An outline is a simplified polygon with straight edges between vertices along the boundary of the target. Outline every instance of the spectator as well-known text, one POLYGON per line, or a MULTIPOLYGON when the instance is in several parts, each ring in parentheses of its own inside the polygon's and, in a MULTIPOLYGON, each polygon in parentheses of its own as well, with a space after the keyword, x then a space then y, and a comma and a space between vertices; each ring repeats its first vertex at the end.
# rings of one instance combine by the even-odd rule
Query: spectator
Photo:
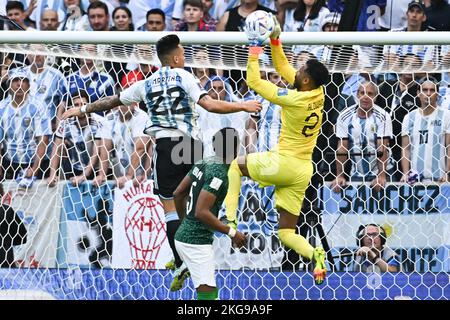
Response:
MULTIPOLYGON (((202 0, 204 11, 204 15, 203 19, 208 26, 212 27, 216 27, 217 23, 217 19, 210 14, 216 10, 217 4, 223 2, 219 0, 217 1, 211 0, 202 0)), ((183 18, 184 4, 185 0, 174 0, 174 9, 172 17, 172 23, 175 27, 183 18)), ((234 4, 238 2, 238 0, 227 0, 227 3, 223 3, 224 10, 220 16, 224 13, 226 9, 234 7, 234 4)), ((218 4, 221 5, 223 4, 218 4)))
POLYGON ((215 25, 210 29, 211 26, 206 25, 203 19, 204 12, 202 0, 185 0, 184 3, 184 12, 183 10, 184 17, 182 21, 178 23, 175 27, 175 31, 215 31, 215 25))
MULTIPOLYGON (((432 64, 434 52, 436 47, 428 45, 386 45, 384 48, 384 52, 385 60, 390 68, 397 69, 402 69, 402 61, 407 54, 416 54, 424 63, 432 64)), ((409 3, 406 14, 407 20, 407 26, 403 28, 394 30, 391 31, 409 32, 428 31, 432 29, 426 26, 426 22, 427 18, 425 14, 425 7, 421 1, 416 0, 409 3)))
POLYGON ((100 1, 94 1, 90 3, 90 4, 87 10, 88 17, 90 26, 90 31, 107 31, 110 29, 109 24, 109 15, 108 6, 104 2, 100 1))
MULTIPOLYGON (((46 65, 46 56, 37 54, 36 55, 28 54, 27 59, 30 65, 24 68, 25 72, 28 74, 28 78, 30 81, 30 95, 35 99, 41 102, 46 109, 48 117, 52 123, 52 131, 56 130, 59 121, 58 114, 62 114, 64 108, 63 105, 63 99, 67 92, 67 83, 63 74, 53 67, 46 65)), ((44 50, 40 47, 36 47, 36 50, 44 50)))
POLYGON ((283 28, 284 31, 302 31, 311 32, 322 31, 321 24, 321 20, 330 12, 326 6, 325 0, 299 0, 296 9, 291 9, 286 11, 285 20, 283 28))
MULTIPOLYGON (((111 29, 111 31, 134 31, 134 26, 132 20, 131 11, 126 7, 118 7, 114 9, 112 14, 113 18, 114 25, 111 29)), ((105 61, 104 66, 113 80, 117 85, 126 73, 127 63, 123 62, 117 62, 105 61)), ((118 52, 133 53, 133 44, 113 44, 110 49, 114 52, 118 52)))
POLYGON ((426 8, 426 13, 427 17, 428 25, 437 31, 450 31, 450 5, 447 0, 431 0, 431 4, 430 7, 426 8))
MULTIPOLYGON (((259 96, 256 98, 262 103, 262 110, 256 114, 251 114, 247 122, 246 127, 247 138, 246 141, 246 149, 247 153, 256 152, 265 152, 270 150, 277 145, 281 128, 281 107, 259 96)), ((281 88, 286 89, 287 85, 285 81, 275 72, 270 72, 267 76, 268 80, 281 88)))
POLYGON ((3 153, 0 169, 0 177, 11 179, 21 178, 19 186, 27 187, 31 186, 33 180, 37 177, 42 177, 48 164, 43 161, 44 156, 51 132, 51 125, 43 106, 36 99, 32 100, 30 94, 30 82, 27 73, 22 69, 16 68, 9 71, 9 96, 1 102, 0 111, 0 140, 3 144, 3 153))
MULTIPOLYGON (((55 186, 59 179, 60 164, 62 160, 62 169, 64 177, 71 180, 75 186, 82 182, 93 177, 98 160, 97 147, 101 142, 97 135, 99 128, 105 122, 104 118, 96 114, 88 114, 84 117, 80 117, 75 120, 66 120, 61 122, 55 134, 54 145, 51 159, 50 170, 50 174, 47 180, 48 185, 51 187, 55 186), (68 158, 61 159, 63 154, 67 154, 68 158)), ((68 107, 79 107, 89 102, 89 97, 86 91, 82 90, 71 95, 68 107)))
MULTIPOLYGON (((363 2, 359 16, 357 27, 356 31, 376 31, 380 29, 379 22, 379 18, 384 15, 386 7, 387 0, 361 0, 363 2)), ((337 12, 342 14, 345 4, 345 0, 328 0, 327 3, 328 8, 330 11, 337 12)))
POLYGON ((406 25, 406 16, 405 14, 407 10, 408 5, 411 0, 387 0, 386 7, 384 14, 380 17, 378 23, 381 31, 388 31, 388 30, 404 28, 406 25))
POLYGON ((150 136, 145 134, 145 128, 149 119, 147 113, 137 108, 137 105, 129 106, 120 106, 106 117, 105 125, 99 129, 98 136, 102 141, 99 147, 100 167, 97 177, 98 183, 106 181, 110 161, 112 164, 112 170, 116 183, 117 187, 122 188, 127 181, 135 179, 139 182, 150 173, 150 163, 146 158, 151 158, 151 154, 146 154, 146 150, 151 150, 149 144, 151 144, 150 136), (144 172, 139 172, 142 167, 144 172), (110 156, 114 153, 114 157, 110 156))
POLYGON ((1 198, 0 210, 0 268, 8 268, 17 267, 14 256, 14 251, 13 247, 27 243, 27 229, 17 213, 15 212, 13 208, 3 202, 4 193, 3 186, 0 182, 0 200, 1 198))
POLYGON ((376 224, 368 224, 366 225, 361 225, 356 234, 357 245, 359 248, 356 253, 357 256, 354 267, 354 272, 399 272, 401 268, 400 264, 397 259, 397 254, 391 249, 385 246, 387 235, 384 228, 376 224))
POLYGON ((336 127, 336 136, 338 139, 336 170, 336 178, 332 185, 334 191, 339 192, 341 187, 345 186, 347 181, 345 169, 345 165, 350 154, 351 164, 350 180, 355 181, 371 181, 371 185, 375 191, 379 191, 385 184, 389 177, 387 177, 389 168, 390 158, 389 160, 390 153, 388 149, 390 139, 392 135, 392 125, 390 115, 374 103, 378 93, 378 87, 372 82, 367 81, 360 84, 357 94, 358 103, 344 110, 338 117, 336 127))
POLYGON ((227 10, 220 19, 217 25, 217 31, 244 31, 245 20, 248 15, 253 12, 257 10, 261 10, 275 14, 276 12, 266 7, 259 5, 258 0, 242 0, 240 6, 227 10))
POLYGON ((151 75, 156 71, 158 70, 155 66, 146 64, 140 64, 137 68, 133 70, 128 72, 121 80, 121 87, 122 89, 126 88, 130 86, 136 82, 147 78, 151 75))
MULTIPOLYGON (((239 132, 241 138, 244 134, 245 124, 248 118, 248 114, 244 112, 240 112, 231 114, 220 114, 209 112, 201 107, 196 110, 199 114, 198 124, 202 131, 204 146, 204 157, 208 157, 214 155, 214 152, 212 144, 212 135, 218 130, 227 127, 231 127, 235 129, 239 132)), ((233 95, 231 86, 225 78, 217 76, 213 76, 205 85, 205 89, 208 93, 209 96, 215 100, 226 101, 230 102, 239 100, 233 95)))
POLYGON ((57 31, 59 26, 58 15, 56 11, 50 9, 46 9, 42 14, 40 21, 40 30, 45 31, 57 31))
POLYGON ((192 68, 192 72, 200 81, 201 87, 202 85, 203 89, 213 76, 217 75, 217 70, 209 68, 201 67, 210 64, 207 49, 203 47, 199 46, 194 46, 194 63, 200 67, 192 68))
POLYGON ((391 143, 392 147, 392 157, 394 164, 394 171, 395 181, 399 181, 402 177, 401 164, 402 153, 401 142, 402 123, 404 118, 407 113, 417 108, 416 98, 418 89, 414 74, 408 73, 398 74, 398 79, 394 81, 386 80, 380 85, 380 95, 382 98, 377 100, 380 102, 380 106, 390 114, 392 118, 392 128, 393 138, 391 143))
MULTIPOLYGON (((440 96, 442 97, 441 106, 442 107, 446 109, 450 109, 450 72, 447 71, 442 73, 442 84, 440 87, 440 96)), ((441 48, 441 53, 440 53, 442 64, 447 70, 450 65, 450 45, 443 45, 441 48)))
MULTIPOLYGON (((174 0, 165 1, 157 0, 133 0, 128 3, 127 7, 129 8, 132 13, 134 25, 140 30, 145 30, 145 26, 148 20, 148 12, 156 10, 162 12, 164 15, 164 30, 168 31, 172 30, 172 23, 171 25, 172 17, 172 13, 174 10, 174 0)), ((160 14, 159 12, 156 14, 160 14)), ((181 19, 181 13, 180 16, 181 19)))
MULTIPOLYGON (((25 22, 27 18, 27 12, 26 12, 23 4, 19 1, 8 1, 6 5, 6 11, 7 17, 13 21, 24 30, 35 30, 32 26, 28 26, 25 22)), ((15 26, 9 22, 8 22, 6 27, 8 27, 4 29, 13 30, 18 30, 16 26, 15 26)))
MULTIPOLYGON (((294 45, 293 48, 294 53, 298 53, 298 56, 306 56, 306 54, 312 53, 312 57, 312 58, 328 62, 331 60, 332 46, 303 45, 294 45)), ((320 23, 320 30, 324 32, 334 32, 338 31, 338 27, 340 22, 341 16, 339 13, 334 12, 330 12, 322 17, 320 23)), ((305 63, 311 57, 306 57, 305 63)), ((359 46, 353 46, 355 48, 359 46)))
POLYGON ((115 8, 112 14, 113 17, 114 25, 111 29, 111 31, 134 31, 134 26, 132 22, 132 18, 131 11, 126 7, 118 7, 116 8, 115 8))
POLYGON ((438 107, 437 101, 439 89, 439 83, 434 77, 424 77, 419 82, 419 87, 417 92, 420 103, 420 107, 408 113, 403 120, 402 129, 402 141, 403 157, 401 162, 403 174, 401 182, 414 182, 414 180, 429 180, 445 182, 449 181, 450 163, 450 110, 446 110, 438 107), (413 177, 417 173, 417 178, 413 177))
MULTIPOLYGON (((214 0, 202 0, 204 10, 203 8, 203 12, 204 14, 203 16, 203 20, 208 28, 211 30, 214 29, 215 31, 218 22, 216 19, 211 16, 210 11, 213 5, 214 0)), ((215 0, 217 1, 219 0, 215 0)))
POLYGON ((59 29, 61 31, 85 31, 89 30, 90 26, 88 17, 85 13, 81 8, 80 1, 82 0, 64 0, 65 17, 61 23, 59 29))
MULTIPOLYGON (((111 76, 106 73, 99 71, 94 63, 94 61, 90 59, 81 59, 81 65, 79 70, 69 75, 68 80, 70 95, 72 95, 79 90, 84 90, 88 93, 90 102, 96 102, 99 98, 113 95, 115 91, 114 88, 115 84, 111 76)), ((80 50, 91 51, 95 51, 96 47, 93 45, 82 45, 80 50)))
POLYGON ((147 31, 165 31, 166 29, 165 16, 164 12, 160 9, 152 9, 147 12, 146 18, 146 22, 145 26, 147 31))

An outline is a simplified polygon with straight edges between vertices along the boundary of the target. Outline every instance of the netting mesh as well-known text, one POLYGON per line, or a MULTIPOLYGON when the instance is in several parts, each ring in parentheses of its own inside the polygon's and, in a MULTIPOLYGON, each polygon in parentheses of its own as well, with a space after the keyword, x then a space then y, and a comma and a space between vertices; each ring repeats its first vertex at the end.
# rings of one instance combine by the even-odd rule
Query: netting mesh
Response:
MULTIPOLYGON (((329 47, 290 46, 286 49, 291 63, 297 68, 314 54, 327 63, 333 73, 327 86, 323 126, 313 158, 316 172, 308 189, 298 224, 298 231, 314 245, 322 245, 326 250, 330 275, 324 287, 315 286, 310 272, 313 264, 281 246, 278 236, 278 214, 275 208, 273 187, 261 188, 248 178, 243 180, 239 204, 238 229, 248 235, 248 246, 235 249, 226 235, 216 234, 214 244, 220 299, 390 299, 401 296, 415 299, 448 299, 450 295, 448 276, 450 269, 450 228, 449 209, 450 187, 447 183, 450 124, 449 56, 447 46, 342 47, 334 51, 329 47), (437 77, 437 110, 427 117, 417 111, 421 104, 419 78, 437 77), (391 267, 391 272, 382 272, 376 260, 368 258, 359 250, 377 236, 367 224, 375 224, 383 246, 381 256, 391 267), (386 185, 379 189, 371 184, 377 178, 383 146, 389 156, 385 159, 386 185), (410 158, 411 172, 403 168, 405 155, 410 158), (358 105, 365 106, 363 117, 358 105)), ((148 77, 159 68, 152 47, 140 45, 2 45, 0 49, 1 75, 0 129, 2 148, 1 170, 4 192, 2 202, 7 210, 1 221, 0 287, 5 296, 38 298, 81 299, 192 299, 195 291, 191 281, 181 292, 168 293, 172 273, 163 269, 172 256, 167 240, 164 212, 160 199, 154 195, 151 169, 154 140, 142 132, 148 117, 145 104, 132 106, 133 114, 123 107, 108 113, 90 115, 88 119, 59 121, 64 109, 115 94, 137 81, 148 77)), ((197 76, 212 99, 235 101, 257 98, 264 108, 257 116, 241 113, 226 115, 212 114, 198 107, 200 128, 203 132, 205 156, 212 155, 211 136, 219 129, 231 125, 241 134, 241 154, 271 150, 277 143, 281 126, 281 108, 255 95, 245 84, 246 46, 186 46, 186 68, 197 76)), ((274 72, 268 50, 262 61, 263 77, 283 88, 288 85, 274 72)))

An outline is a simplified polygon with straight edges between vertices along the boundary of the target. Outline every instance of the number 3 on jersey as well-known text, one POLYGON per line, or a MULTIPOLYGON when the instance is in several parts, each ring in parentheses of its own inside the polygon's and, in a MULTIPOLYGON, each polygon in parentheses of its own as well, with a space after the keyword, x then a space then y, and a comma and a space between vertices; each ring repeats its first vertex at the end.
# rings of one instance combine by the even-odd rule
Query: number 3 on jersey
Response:
POLYGON ((307 124, 309 125, 305 125, 302 130, 302 134, 306 137, 309 137, 313 135, 312 133, 307 133, 307 130, 312 130, 316 127, 319 122, 320 119, 318 114, 314 112, 307 117, 306 116, 305 122, 309 123, 307 124), (312 124, 308 124, 311 122, 312 122, 312 124))

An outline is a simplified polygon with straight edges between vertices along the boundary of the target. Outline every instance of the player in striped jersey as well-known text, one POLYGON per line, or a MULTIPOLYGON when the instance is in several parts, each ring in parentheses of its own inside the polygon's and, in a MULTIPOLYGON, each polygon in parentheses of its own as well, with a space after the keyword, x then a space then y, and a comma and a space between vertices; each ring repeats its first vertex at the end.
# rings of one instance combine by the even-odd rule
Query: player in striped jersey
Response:
MULTIPOLYGON (((145 154, 147 146, 151 138, 143 132, 149 119, 147 114, 135 105, 128 106, 121 106, 106 116, 105 124, 98 132, 97 136, 102 139, 101 148, 99 153, 101 162, 100 171, 99 173, 105 181, 110 161, 113 160, 113 173, 116 179, 116 183, 117 187, 122 188, 128 180, 132 180, 135 178, 143 178, 137 176, 137 171, 141 169, 142 163, 151 164, 145 158, 145 154), (113 152, 115 154, 114 159, 108 159, 113 152)), ((147 172, 149 168, 144 168, 144 172, 147 172)))
POLYGON ((402 142, 403 156, 401 161, 403 174, 401 182, 411 182, 410 177, 410 170, 419 174, 420 179, 439 181, 444 182, 449 181, 450 165, 450 110, 439 108, 437 104, 439 85, 437 79, 430 77, 426 77, 419 80, 418 98, 419 96, 421 107, 410 112, 404 118, 402 126, 402 142))
MULTIPOLYGON (((97 149, 99 148, 101 140, 98 136, 98 130, 103 126, 105 119, 101 116, 96 114, 93 114, 73 120, 67 120, 61 121, 55 133, 54 146, 52 151, 50 169, 50 174, 47 180, 48 185, 51 187, 55 186, 59 179, 59 170, 61 165, 66 179, 70 178, 73 184, 77 185, 89 178, 93 176, 98 160, 98 156, 97 149), (65 158, 61 159, 62 155, 67 152, 68 156, 68 162, 65 158)), ((86 104, 90 99, 86 91, 80 90, 71 97, 69 107, 79 107, 86 104)), ((92 183, 98 186, 102 181, 97 175, 92 183)))
POLYGON ((9 96, 1 102, 0 113, 0 139, 3 145, 3 155, 1 163, 0 172, 1 177, 5 172, 5 178, 10 179, 17 178, 21 170, 24 170, 19 186, 23 183, 25 187, 30 187, 34 178, 41 175, 39 172, 48 142, 48 138, 51 134, 51 125, 43 106, 36 101, 31 99, 29 92, 30 85, 27 73, 17 67, 9 72, 10 86, 9 96))
POLYGON ((376 191, 383 187, 388 179, 387 173, 390 168, 389 149, 388 150, 389 140, 392 136, 392 123, 390 115, 380 107, 374 104, 374 102, 378 94, 378 89, 376 85, 369 81, 365 81, 359 87, 357 93, 358 103, 343 110, 337 119, 336 128, 336 135, 339 140, 337 150, 336 173, 336 178, 331 186, 336 192, 340 191, 341 187, 345 186, 347 181, 344 170, 344 166, 348 158, 348 153, 350 152, 352 167, 350 175, 350 180, 363 181, 371 181, 376 191))
POLYGON ((147 108, 150 120, 145 132, 155 137, 156 143, 154 158, 153 172, 155 183, 155 190, 162 200, 166 216, 168 240, 175 257, 175 265, 180 269, 182 262, 176 252, 174 241, 174 235, 179 225, 179 221, 173 199, 173 192, 178 185, 191 168, 193 164, 202 158, 203 149, 201 139, 200 129, 197 124, 198 115, 195 109, 196 102, 208 111, 218 113, 232 113, 241 111, 256 112, 260 110, 260 105, 257 101, 231 102, 213 100, 201 86, 198 79, 183 69, 185 64, 184 50, 177 35, 172 34, 162 37, 156 44, 157 54, 162 67, 150 77, 134 84, 117 95, 101 99, 82 108, 72 108, 64 113, 63 119, 88 113, 109 110, 122 104, 128 106, 134 103, 144 101, 147 108))

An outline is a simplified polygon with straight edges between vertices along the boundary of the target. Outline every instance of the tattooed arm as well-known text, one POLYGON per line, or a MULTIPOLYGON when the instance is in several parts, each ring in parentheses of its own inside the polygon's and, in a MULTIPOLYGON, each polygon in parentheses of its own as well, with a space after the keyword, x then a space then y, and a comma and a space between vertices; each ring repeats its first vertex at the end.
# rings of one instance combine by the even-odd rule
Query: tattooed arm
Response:
POLYGON ((87 104, 85 112, 81 111, 82 107, 75 107, 65 111, 62 116, 62 121, 71 117, 78 117, 86 113, 90 113, 109 110, 114 108, 122 104, 119 98, 119 95, 114 95, 106 97, 100 99, 93 103, 87 104))

